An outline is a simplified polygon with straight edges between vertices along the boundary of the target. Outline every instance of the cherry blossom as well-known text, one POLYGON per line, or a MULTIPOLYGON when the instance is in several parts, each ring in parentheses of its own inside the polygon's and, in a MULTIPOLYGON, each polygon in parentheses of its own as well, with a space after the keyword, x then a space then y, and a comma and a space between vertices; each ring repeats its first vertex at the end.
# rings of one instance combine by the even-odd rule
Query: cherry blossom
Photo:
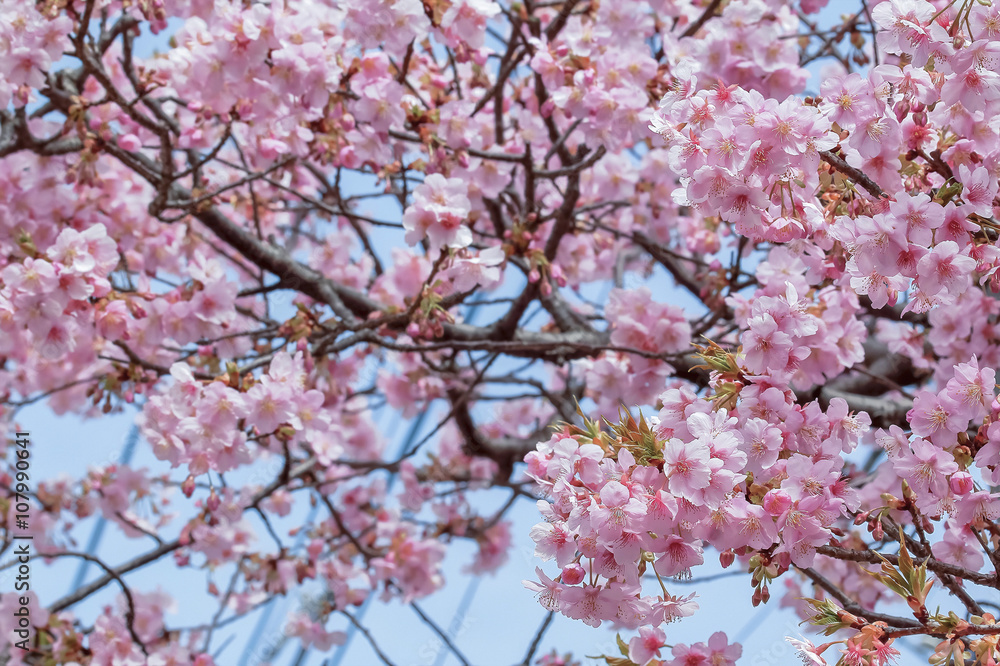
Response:
MULTIPOLYGON (((806 663, 886 664, 898 653, 894 641, 934 635, 938 653, 993 659, 999 644, 986 600, 997 546, 1000 416, 994 373, 1000 362, 1000 252, 997 248, 1000 21, 995 2, 887 0, 830 12, 822 0, 651 1, 498 3, 493 0, 241 3, 194 0, 58 3, 0 1, 0 367, 7 495, 0 506, 16 505, 17 437, 42 402, 57 415, 134 417, 148 468, 99 461, 73 478, 38 480, 30 528, 42 567, 76 555, 69 531, 98 516, 148 564, 204 576, 214 624, 240 621, 270 597, 301 598, 284 627, 301 649, 326 654, 351 641, 349 612, 370 600, 416 602, 445 588, 455 571, 502 576, 525 534, 542 566, 517 594, 590 627, 617 625, 622 664, 730 664, 742 653, 723 633, 676 640, 708 586, 678 591, 675 579, 697 579, 717 562, 748 579, 751 604, 783 603, 831 635, 829 644, 795 643, 806 663), (528 498, 540 522, 532 528, 512 518, 528 498), (158 53, 147 48, 149 33, 163 35, 158 53)), ((213 664, 220 637, 176 622, 172 600, 128 571, 62 600, 28 599, 42 660, 58 663, 213 664)), ((101 549, 105 573, 128 564, 101 549)), ((0 519, 7 537, 19 529, 9 509, 0 519)), ((6 631, 14 598, 2 595, 6 631)), ((27 660, 5 646, 0 660, 27 660)))

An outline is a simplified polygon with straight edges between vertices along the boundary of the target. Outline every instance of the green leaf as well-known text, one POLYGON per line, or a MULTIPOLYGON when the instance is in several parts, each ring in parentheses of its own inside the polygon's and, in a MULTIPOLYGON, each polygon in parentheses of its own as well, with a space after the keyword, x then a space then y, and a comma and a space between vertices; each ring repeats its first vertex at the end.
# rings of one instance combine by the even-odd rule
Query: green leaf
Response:
POLYGON ((626 642, 621 638, 620 634, 616 634, 616 640, 621 654, 627 657, 628 655, 628 646, 626 642))

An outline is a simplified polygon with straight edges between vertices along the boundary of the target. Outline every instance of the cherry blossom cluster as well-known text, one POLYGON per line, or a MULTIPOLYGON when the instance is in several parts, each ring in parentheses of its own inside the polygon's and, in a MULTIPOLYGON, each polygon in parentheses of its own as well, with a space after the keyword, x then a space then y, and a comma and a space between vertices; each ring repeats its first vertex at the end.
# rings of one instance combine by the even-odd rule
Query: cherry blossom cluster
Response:
POLYGON ((649 289, 642 287, 634 290, 611 290, 604 313, 612 329, 610 337, 611 344, 627 349, 649 352, 650 356, 625 353, 606 354, 600 359, 579 361, 577 365, 584 371, 589 391, 602 414, 615 415, 620 404, 651 404, 661 391, 665 380, 674 370, 668 363, 655 358, 653 354, 678 354, 690 348, 691 329, 683 310, 676 306, 655 302, 649 289))
MULTIPOLYGON (((41 658, 56 663, 210 664, 215 624, 238 620, 275 596, 321 588, 288 617, 283 631, 307 649, 325 653, 348 641, 346 612, 373 596, 410 603, 445 586, 450 544, 465 539, 476 546, 464 572, 499 573, 522 535, 507 512, 531 496, 545 520, 529 532, 547 569, 527 585, 545 607, 593 626, 612 623, 629 630, 609 664, 648 666, 734 663, 742 651, 720 631, 703 643, 679 643, 668 625, 696 612, 696 596, 672 590, 671 578, 692 576, 712 558, 747 573, 755 606, 779 589, 804 619, 832 634, 830 644, 795 643, 807 663, 822 664, 834 652, 848 665, 882 666, 896 654, 895 640, 918 633, 939 639, 934 660, 960 655, 986 665, 1000 657, 996 621, 977 600, 1000 562, 999 425, 994 373, 1000 362, 1000 199, 1000 8, 987 0, 881 0, 845 10, 820 0, 425 1, 45 0, 0 4, 0 430, 20 427, 35 402, 87 416, 138 410, 142 450, 162 463, 155 470, 107 463, 36 485, 31 533, 39 553, 54 561, 81 556, 68 533, 78 522, 100 514, 150 560, 206 572, 206 594, 221 605, 210 629, 170 627, 168 596, 106 573, 129 563, 106 562, 100 589, 125 588, 98 619, 72 609, 95 591, 31 606, 41 658), (382 424, 419 418, 399 448, 382 424), (157 53, 145 48, 149 32, 171 37, 157 53), (318 517, 293 526, 308 502, 318 517), (237 572, 227 591, 216 572, 237 572)), ((0 497, 0 533, 17 530, 6 489, 0 497)), ((0 488, 14 489, 15 467, 0 468, 0 488)), ((540 663, 570 663, 555 652, 540 663)))
POLYGON ((77 308, 76 303, 105 297, 111 289, 107 276, 118 264, 115 242, 109 237, 103 225, 98 224, 80 232, 72 228, 62 230, 51 245, 43 251, 36 248, 30 237, 20 239, 35 256, 27 256, 22 264, 8 265, 3 272, 3 305, 7 352, 21 346, 35 346, 45 357, 56 358, 73 351, 83 330, 90 326, 82 325, 76 315, 79 309, 86 313, 90 308, 77 308))
POLYGON ((0 5, 0 88, 0 107, 5 108, 12 104, 22 107, 34 99, 33 90, 42 87, 45 81, 45 73, 61 56, 68 45, 68 37, 73 27, 73 21, 66 15, 47 16, 36 5, 24 6, 15 0, 4 0, 0 5))
POLYGON ((533 529, 537 557, 555 560, 562 572, 553 580, 539 570, 541 582, 526 582, 547 608, 595 625, 611 620, 629 627, 656 626, 690 614, 698 607, 689 597, 643 595, 641 576, 650 562, 657 578, 691 575, 691 568, 703 563, 706 544, 724 553, 763 551, 780 566, 812 566, 818 546, 828 542, 837 519, 858 508, 858 496, 840 477, 844 453, 852 451, 867 428, 867 415, 852 416, 842 400, 832 402, 825 414, 814 401, 800 408, 786 392, 763 383, 745 387, 734 415, 689 392, 671 388, 659 398, 663 406, 651 426, 626 418, 610 437, 590 421, 585 428, 559 433, 526 457, 528 473, 552 500, 538 503, 546 520, 533 529))

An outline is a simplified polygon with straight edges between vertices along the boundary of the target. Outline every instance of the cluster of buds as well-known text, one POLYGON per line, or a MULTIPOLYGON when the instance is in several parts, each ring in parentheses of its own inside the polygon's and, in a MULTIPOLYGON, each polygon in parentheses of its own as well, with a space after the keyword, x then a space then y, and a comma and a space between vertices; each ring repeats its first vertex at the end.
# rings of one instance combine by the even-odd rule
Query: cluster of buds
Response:
MULTIPOLYGON (((355 129, 356 121, 353 114, 345 111, 342 102, 332 95, 323 116, 311 125, 315 138, 312 145, 312 151, 322 164, 349 164, 358 162, 354 149, 346 137, 347 133, 355 129)), ((324 203, 337 203, 329 194, 324 194, 324 203)))
POLYGON ((616 459, 618 449, 613 446, 612 439, 609 434, 603 431, 601 421, 587 418, 578 403, 576 413, 581 417, 583 427, 570 423, 559 423, 560 432, 575 439, 581 444, 593 444, 603 448, 606 457, 616 459))
POLYGON ((890 510, 886 507, 880 507, 880 508, 862 512, 856 515, 854 521, 855 525, 860 525, 867 522, 866 526, 868 531, 876 541, 881 541, 884 537, 884 530, 882 526, 882 516, 890 510))
POLYGON ((281 325, 278 333, 290 341, 295 341, 307 339, 311 335, 318 324, 317 318, 304 304, 296 303, 297 312, 293 317, 281 325))
POLYGON ((752 574, 751 584, 755 589, 752 598, 752 604, 755 608, 762 603, 766 604, 770 598, 768 584, 781 575, 788 567, 782 567, 772 561, 766 553, 756 553, 749 559, 748 571, 752 574))
POLYGON ((865 620, 856 616, 840 607, 830 599, 819 600, 810 598, 805 600, 813 609, 813 615, 809 618, 809 622, 818 627, 823 627, 822 632, 828 636, 845 629, 854 629, 859 630, 867 624, 865 620))
POLYGON ((711 397, 716 409, 726 409, 730 411, 735 409, 741 391, 746 383, 746 379, 738 362, 735 355, 723 348, 713 341, 708 340, 708 345, 704 347, 697 345, 693 345, 699 352, 694 355, 703 360, 705 364, 694 367, 709 370, 711 376, 710 385, 716 393, 711 397))
POLYGON ((542 294, 547 297, 552 294, 552 283, 554 282, 560 287, 566 287, 567 281, 561 268, 557 265, 551 263, 542 251, 535 250, 530 253, 529 260, 531 268, 528 275, 528 279, 530 283, 539 283, 539 287, 542 294))
POLYGON ((639 465, 654 466, 662 469, 663 461, 663 441, 658 439, 640 410, 637 421, 623 404, 619 409, 619 424, 614 424, 605 418, 604 421, 618 437, 609 442, 607 450, 611 457, 617 459, 617 453, 623 448, 628 450, 633 456, 639 465))
POLYGON ((997 656, 1000 652, 1000 634, 995 633, 997 622, 995 617, 989 613, 971 616, 968 621, 962 619, 952 611, 947 615, 938 614, 932 618, 948 637, 936 646, 934 654, 930 658, 928 662, 936 666, 952 663, 969 663, 989 665, 998 663, 997 656), (977 638, 966 638, 967 635, 982 632, 992 632, 977 638))
POLYGON ((417 339, 421 338, 428 339, 441 338, 444 334, 444 323, 454 323, 454 317, 441 304, 443 297, 435 289, 440 283, 436 282, 433 286, 425 287, 421 295, 418 307, 414 310, 411 320, 406 329, 407 334, 412 338, 417 339))
POLYGON ((524 222, 515 222, 512 229, 504 230, 504 250, 507 256, 522 256, 528 253, 531 243, 535 237, 531 229, 537 225, 537 213, 531 213, 526 216, 524 222))
POLYGON ((900 549, 898 557, 898 568, 894 566, 880 554, 876 553, 882 562, 879 573, 863 569, 867 573, 881 582, 887 587, 898 594, 904 599, 918 621, 925 624, 930 616, 926 607, 926 599, 935 581, 934 579, 927 580, 926 571, 926 562, 918 566, 915 565, 906 548, 904 537, 900 534, 900 549))

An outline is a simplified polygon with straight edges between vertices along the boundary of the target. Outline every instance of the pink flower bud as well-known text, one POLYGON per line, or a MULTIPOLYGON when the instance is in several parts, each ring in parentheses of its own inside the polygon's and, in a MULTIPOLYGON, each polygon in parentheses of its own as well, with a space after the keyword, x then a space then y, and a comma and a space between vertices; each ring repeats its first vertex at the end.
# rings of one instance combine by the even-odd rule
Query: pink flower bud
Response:
POLYGON ((955 495, 964 496, 973 490, 974 482, 972 477, 968 472, 960 471, 953 474, 950 479, 950 486, 952 491, 955 495))
POLYGON ((240 99, 236 105, 237 113, 239 117, 244 117, 249 115, 253 109, 253 104, 250 100, 246 99, 240 99))
POLYGON ((348 168, 356 168, 360 163, 353 146, 346 146, 339 151, 338 158, 341 166, 348 168))
POLYGON ((550 268, 550 277, 561 287, 566 286, 567 282, 564 274, 560 266, 553 264, 550 268))
POLYGON ((578 563, 574 563, 563 568, 562 573, 561 582, 567 585, 576 585, 583 581, 586 575, 586 572, 583 566, 578 563))
POLYGON ((894 110, 897 121, 902 122, 910 112, 910 104, 906 100, 902 100, 895 105, 894 110))
POLYGON ((212 512, 216 511, 220 505, 220 499, 213 488, 206 503, 206 507, 212 512))
POLYGON ((140 139, 134 134, 130 134, 123 135, 118 141, 119 147, 127 151, 133 152, 139 150, 142 146, 140 139))
POLYGON ((139 303, 132 301, 130 305, 133 315, 137 319, 142 319, 148 316, 147 311, 139 303))
POLYGON ((786 511, 791 507, 792 500, 789 494, 785 491, 779 489, 775 489, 767 492, 762 501, 761 506, 772 516, 777 517, 786 511))
POLYGON ((195 479, 193 475, 189 475, 182 484, 182 491, 185 497, 189 498, 192 496, 195 489, 195 479))
POLYGON ((720 563, 723 568, 727 568, 733 564, 735 560, 735 553, 731 550, 728 550, 721 552, 719 557, 720 563))

